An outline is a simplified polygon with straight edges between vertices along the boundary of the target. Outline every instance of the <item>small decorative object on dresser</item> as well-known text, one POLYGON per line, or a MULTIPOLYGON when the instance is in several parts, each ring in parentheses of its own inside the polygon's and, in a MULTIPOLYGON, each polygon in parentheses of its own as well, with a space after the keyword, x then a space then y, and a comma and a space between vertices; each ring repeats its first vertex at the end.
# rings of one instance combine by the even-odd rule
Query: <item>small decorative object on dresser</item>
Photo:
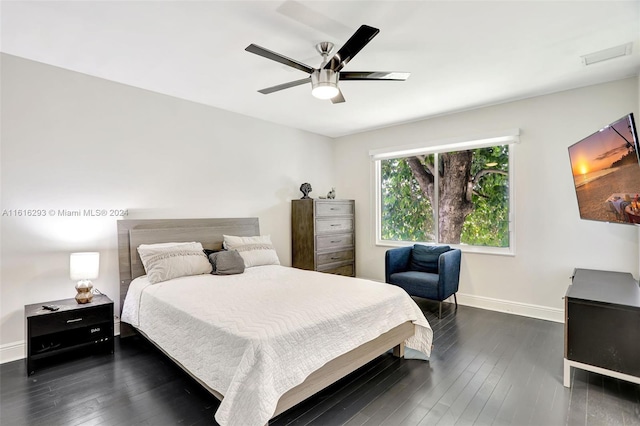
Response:
POLYGON ((335 200, 325 199, 317 200, 310 199, 306 200, 292 200, 292 266, 301 269, 312 270, 350 276, 355 276, 355 205, 353 200, 335 200))
POLYGON ((114 352, 114 306, 113 301, 104 295, 96 295, 92 302, 78 304, 73 298, 29 305, 25 305, 25 316, 27 327, 27 375, 33 374, 35 370, 35 364, 41 360, 71 351, 83 349, 98 349, 110 353, 114 352))
POLYGON ((335 199, 335 188, 332 187, 332 188, 327 195, 327 199, 335 199))
POLYGON ((91 302, 93 297, 92 290, 93 286, 91 280, 99 277, 99 252, 82 252, 80 253, 71 253, 70 258, 70 279, 78 281, 75 287, 77 291, 77 294, 75 298, 78 304, 82 304, 91 302))
POLYGON ((312 191, 312 188, 310 184, 308 183, 303 183, 300 188, 300 190, 303 194, 303 198, 302 196, 301 199, 309 199, 311 198, 307 195, 312 191))

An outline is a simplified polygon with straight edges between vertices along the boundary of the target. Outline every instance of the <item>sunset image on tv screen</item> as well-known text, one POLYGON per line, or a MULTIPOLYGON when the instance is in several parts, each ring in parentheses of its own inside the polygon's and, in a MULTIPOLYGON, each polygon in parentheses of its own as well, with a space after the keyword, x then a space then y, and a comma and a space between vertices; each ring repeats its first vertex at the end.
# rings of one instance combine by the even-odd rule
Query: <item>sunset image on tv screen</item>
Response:
POLYGON ((569 147, 571 164, 581 219, 623 223, 640 223, 640 173, 633 116, 630 114, 569 147))

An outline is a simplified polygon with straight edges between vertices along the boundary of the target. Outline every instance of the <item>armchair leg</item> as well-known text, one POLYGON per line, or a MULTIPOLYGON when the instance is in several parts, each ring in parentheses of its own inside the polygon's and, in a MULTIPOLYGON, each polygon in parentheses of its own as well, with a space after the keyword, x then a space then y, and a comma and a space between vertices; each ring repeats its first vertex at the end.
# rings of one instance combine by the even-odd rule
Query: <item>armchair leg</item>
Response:
POLYGON ((440 301, 439 304, 439 313, 438 318, 441 319, 442 317, 442 301, 440 301))
POLYGON ((457 310, 457 306, 458 307, 456 294, 455 293, 453 294, 455 303, 455 307, 457 310))

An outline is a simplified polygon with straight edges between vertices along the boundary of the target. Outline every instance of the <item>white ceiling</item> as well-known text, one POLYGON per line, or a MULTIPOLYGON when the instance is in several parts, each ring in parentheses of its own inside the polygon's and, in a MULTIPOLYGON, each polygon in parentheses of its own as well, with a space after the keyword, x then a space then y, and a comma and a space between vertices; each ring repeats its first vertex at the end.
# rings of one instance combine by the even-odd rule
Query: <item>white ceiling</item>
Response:
POLYGON ((634 76, 640 71, 640 1, 376 1, 119 1, 1 1, 1 51, 10 54, 328 136, 334 137, 447 113, 634 76), (308 76, 302 72, 244 51, 251 42, 316 67, 321 61, 313 46, 320 41, 332 41, 338 49, 362 23, 382 30, 343 70, 348 71, 411 71, 411 77, 405 82, 373 82, 351 81, 339 83, 347 102, 338 105, 312 98, 308 84, 264 96, 256 90, 308 76), (584 67, 579 56, 633 41, 632 55, 584 67))

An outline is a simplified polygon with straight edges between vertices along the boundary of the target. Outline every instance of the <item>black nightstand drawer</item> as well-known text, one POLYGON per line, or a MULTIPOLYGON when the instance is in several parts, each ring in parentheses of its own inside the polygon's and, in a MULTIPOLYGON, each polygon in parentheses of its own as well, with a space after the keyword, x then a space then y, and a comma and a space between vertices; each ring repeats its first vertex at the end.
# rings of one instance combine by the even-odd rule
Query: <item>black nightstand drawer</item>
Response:
POLYGON ((30 326, 31 337, 36 337, 44 334, 48 334, 65 330, 70 329, 86 327, 90 325, 105 322, 105 319, 112 319, 112 306, 105 305, 95 307, 58 312, 54 312, 45 316, 31 318, 29 322, 30 326))

